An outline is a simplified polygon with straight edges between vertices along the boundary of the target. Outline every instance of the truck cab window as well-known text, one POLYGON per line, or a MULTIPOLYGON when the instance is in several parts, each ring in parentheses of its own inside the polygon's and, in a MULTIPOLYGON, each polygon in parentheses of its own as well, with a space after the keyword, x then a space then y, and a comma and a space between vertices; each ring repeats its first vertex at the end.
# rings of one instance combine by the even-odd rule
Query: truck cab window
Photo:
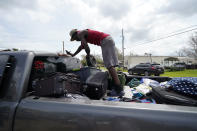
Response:
POLYGON ((31 71, 31 73, 28 89, 27 91, 29 96, 29 94, 31 95, 34 91, 33 87, 32 89, 32 84, 34 83, 35 79, 40 79, 47 76, 51 76, 50 75, 55 73, 56 71, 57 73, 57 68, 56 64, 52 63, 47 60, 49 57, 42 56, 38 57, 40 56, 36 57, 35 56, 33 63, 31 71))
POLYGON ((14 65, 14 58, 12 56, 6 55, 0 55, 0 98, 3 98, 6 91, 7 91, 9 82, 8 82, 11 76, 12 71, 13 73, 14 65))

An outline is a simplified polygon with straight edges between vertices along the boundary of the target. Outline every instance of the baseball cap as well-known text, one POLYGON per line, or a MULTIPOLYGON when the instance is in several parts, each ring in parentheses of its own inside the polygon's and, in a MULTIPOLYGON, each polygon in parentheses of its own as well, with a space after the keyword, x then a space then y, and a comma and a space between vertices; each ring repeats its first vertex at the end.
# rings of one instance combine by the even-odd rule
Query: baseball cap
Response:
POLYGON ((74 35, 77 31, 77 29, 72 29, 69 34, 70 34, 70 38, 71 37, 70 41, 74 41, 73 37, 74 35))

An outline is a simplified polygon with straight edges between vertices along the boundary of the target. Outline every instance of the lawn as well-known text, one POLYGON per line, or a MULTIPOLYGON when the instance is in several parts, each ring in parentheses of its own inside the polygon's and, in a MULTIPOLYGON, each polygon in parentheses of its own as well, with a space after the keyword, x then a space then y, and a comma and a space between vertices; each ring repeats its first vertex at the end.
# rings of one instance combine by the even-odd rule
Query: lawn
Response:
POLYGON ((166 73, 159 75, 161 76, 174 77, 197 77, 197 69, 193 70, 191 70, 187 69, 189 70, 180 71, 168 72, 164 72, 166 73))
MULTIPOLYGON (((160 75, 160 76, 173 77, 197 77, 197 69, 189 70, 188 68, 187 70, 181 71, 174 71, 168 72, 170 71, 165 71, 165 73, 160 75)), ((129 72, 126 70, 124 70, 120 68, 115 68, 118 70, 120 70, 124 72, 129 72)), ((101 69, 104 70, 108 70, 104 67, 99 68, 101 69)))
MULTIPOLYGON (((128 70, 121 68, 116 67, 116 69, 117 71, 128 72, 128 70)), ((103 67, 98 68, 106 71, 108 70, 104 67, 103 67)))

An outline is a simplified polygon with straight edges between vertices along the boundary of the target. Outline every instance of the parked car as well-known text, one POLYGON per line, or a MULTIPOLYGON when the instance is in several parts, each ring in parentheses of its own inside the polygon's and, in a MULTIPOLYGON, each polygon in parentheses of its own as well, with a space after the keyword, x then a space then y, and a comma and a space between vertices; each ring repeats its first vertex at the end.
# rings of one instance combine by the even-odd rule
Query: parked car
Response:
POLYGON ((171 68, 172 68, 172 70, 180 71, 185 69, 186 68, 186 64, 183 62, 177 62, 179 63, 174 63, 171 68))
POLYGON ((180 63, 174 63, 174 65, 172 66, 180 68, 185 68, 186 66, 187 65, 183 62, 178 62, 180 63))
POLYGON ((128 72, 130 75, 137 74, 139 75, 144 74, 146 76, 152 75, 159 76, 159 75, 164 73, 164 68, 159 64, 143 63, 141 63, 129 69, 128 72))

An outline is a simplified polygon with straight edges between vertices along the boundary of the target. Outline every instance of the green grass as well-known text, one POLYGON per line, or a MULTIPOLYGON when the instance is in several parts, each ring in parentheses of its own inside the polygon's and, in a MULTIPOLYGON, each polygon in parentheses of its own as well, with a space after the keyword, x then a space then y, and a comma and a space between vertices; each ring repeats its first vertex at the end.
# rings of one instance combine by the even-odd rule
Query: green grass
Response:
MULTIPOLYGON (((173 77, 197 77, 197 69, 190 70, 188 69, 189 70, 179 71, 174 71, 168 72, 170 71, 165 71, 165 73, 160 75, 160 76, 173 77)), ((115 68, 118 70, 120 70, 124 72, 129 72, 127 70, 119 69, 115 68)), ((108 70, 104 67, 100 67, 100 69, 104 70, 108 70)))
POLYGON ((180 71, 168 72, 164 72, 166 73, 159 75, 161 76, 174 77, 197 77, 197 69, 193 70, 188 70, 180 71))
MULTIPOLYGON (((121 68, 116 67, 116 70, 119 71, 128 72, 128 70, 121 68)), ((108 70, 104 67, 103 67, 98 68, 106 71, 108 70)))
POLYGON ((99 67, 98 69, 104 70, 106 71, 108 70, 104 67, 99 67))

